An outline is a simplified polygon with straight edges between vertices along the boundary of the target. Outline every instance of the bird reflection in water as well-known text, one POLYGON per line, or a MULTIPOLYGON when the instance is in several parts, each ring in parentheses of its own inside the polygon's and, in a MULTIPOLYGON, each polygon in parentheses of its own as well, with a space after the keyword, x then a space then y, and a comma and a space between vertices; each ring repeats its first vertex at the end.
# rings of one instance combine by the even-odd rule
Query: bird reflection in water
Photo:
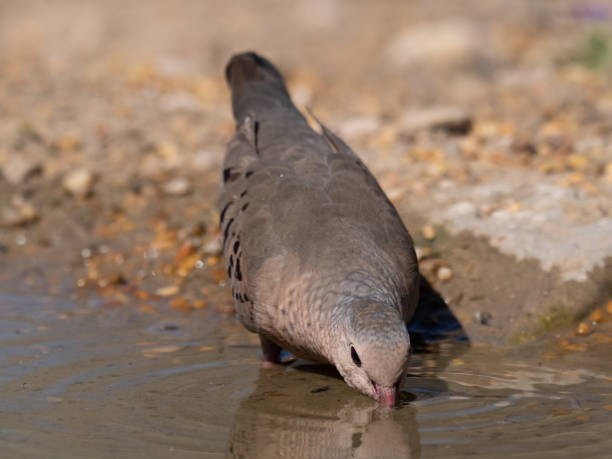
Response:
POLYGON ((390 410, 365 397, 357 395, 345 385, 341 378, 325 374, 334 370, 330 367, 299 364, 286 371, 278 368, 261 372, 254 393, 243 402, 236 416, 230 441, 229 457, 324 457, 328 458, 345 457, 369 458, 382 457, 420 457, 420 444, 414 408, 408 406, 401 410, 390 410))
POLYGON ((449 391, 445 381, 437 378, 436 373, 446 367, 447 363, 465 351, 469 345, 467 335, 440 295, 423 277, 421 283, 421 298, 415 316, 408 326, 414 345, 413 362, 401 386, 399 409, 389 410, 369 399, 356 394, 345 385, 333 366, 307 364, 303 361, 292 361, 286 365, 260 371, 254 392, 243 401, 235 417, 229 448, 229 457, 327 457, 383 458, 396 457, 420 457, 421 447, 415 407, 412 402, 437 396, 449 391))

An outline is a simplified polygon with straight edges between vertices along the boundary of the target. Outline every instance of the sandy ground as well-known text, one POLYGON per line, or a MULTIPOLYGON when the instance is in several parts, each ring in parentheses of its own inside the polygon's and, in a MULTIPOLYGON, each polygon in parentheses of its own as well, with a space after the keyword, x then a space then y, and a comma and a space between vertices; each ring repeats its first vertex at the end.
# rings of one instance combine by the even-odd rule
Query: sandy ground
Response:
MULTIPOLYGON (((252 48, 274 60, 284 72, 297 105, 310 108, 361 155, 399 209, 420 250, 422 272, 444 296, 474 341, 519 341, 583 319, 593 310, 601 312, 612 295, 612 71, 612 3, 550 2, 504 1, 430 2, 269 1, 255 2, 151 2, 7 1, 0 3, 0 283, 5 291, 25 289, 79 297, 101 296, 103 307, 139 307, 143 314, 169 307, 190 314, 232 314, 232 306, 218 252, 216 189, 224 147, 234 128, 222 70, 231 53, 252 48)), ((582 325, 583 334, 596 336, 600 321, 590 316, 582 325)))

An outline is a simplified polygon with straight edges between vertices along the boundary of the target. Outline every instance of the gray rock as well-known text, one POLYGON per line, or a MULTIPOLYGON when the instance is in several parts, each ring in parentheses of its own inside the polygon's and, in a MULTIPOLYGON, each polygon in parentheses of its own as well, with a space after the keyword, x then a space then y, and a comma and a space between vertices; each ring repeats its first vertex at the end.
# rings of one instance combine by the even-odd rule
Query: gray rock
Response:
POLYGON ((563 280, 585 281, 592 269, 603 266, 606 258, 612 257, 612 218, 601 210, 609 208, 612 197, 609 193, 593 196, 579 193, 570 188, 558 186, 553 178, 544 177, 534 172, 522 170, 505 170, 486 182, 476 185, 458 185, 449 190, 439 189, 434 190, 424 209, 434 223, 445 223, 449 231, 454 234, 467 230, 479 236, 488 236, 491 245, 503 253, 515 256, 519 260, 534 258, 540 261, 543 271, 558 270, 563 280), (479 212, 480 207, 488 212, 479 212))

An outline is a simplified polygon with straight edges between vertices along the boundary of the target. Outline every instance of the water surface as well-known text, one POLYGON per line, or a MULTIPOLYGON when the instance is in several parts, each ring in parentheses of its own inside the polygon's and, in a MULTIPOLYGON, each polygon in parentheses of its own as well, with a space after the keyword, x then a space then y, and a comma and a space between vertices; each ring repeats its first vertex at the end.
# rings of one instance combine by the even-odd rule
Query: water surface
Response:
POLYGON ((123 308, 105 309, 92 302, 77 305, 63 300, 20 295, 1 294, 0 301, 0 449, 3 457, 388 457, 609 457, 612 450, 612 372, 609 361, 609 345, 589 354, 571 353, 556 359, 543 358, 539 346, 517 349, 474 346, 448 339, 420 350, 413 358, 409 377, 403 382, 401 408, 388 411, 348 388, 330 368, 297 362, 271 369, 260 369, 257 339, 234 320, 179 313, 164 317, 123 308))

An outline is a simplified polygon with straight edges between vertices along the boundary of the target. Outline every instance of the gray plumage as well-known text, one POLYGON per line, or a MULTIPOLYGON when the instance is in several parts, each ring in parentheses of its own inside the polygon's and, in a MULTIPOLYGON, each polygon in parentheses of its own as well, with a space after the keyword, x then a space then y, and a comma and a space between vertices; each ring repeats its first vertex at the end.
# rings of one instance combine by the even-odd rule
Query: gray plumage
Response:
POLYGON ((322 134, 315 132, 292 103, 280 73, 269 61, 252 52, 233 56, 226 69, 237 130, 228 147, 224 161, 219 205, 224 254, 238 316, 247 329, 260 335, 265 361, 276 361, 281 347, 302 358, 335 364, 349 385, 389 405, 395 401, 397 383, 408 363, 409 340, 405 325, 414 312, 418 298, 418 269, 412 241, 397 212, 367 168, 343 141, 321 124, 322 134))

